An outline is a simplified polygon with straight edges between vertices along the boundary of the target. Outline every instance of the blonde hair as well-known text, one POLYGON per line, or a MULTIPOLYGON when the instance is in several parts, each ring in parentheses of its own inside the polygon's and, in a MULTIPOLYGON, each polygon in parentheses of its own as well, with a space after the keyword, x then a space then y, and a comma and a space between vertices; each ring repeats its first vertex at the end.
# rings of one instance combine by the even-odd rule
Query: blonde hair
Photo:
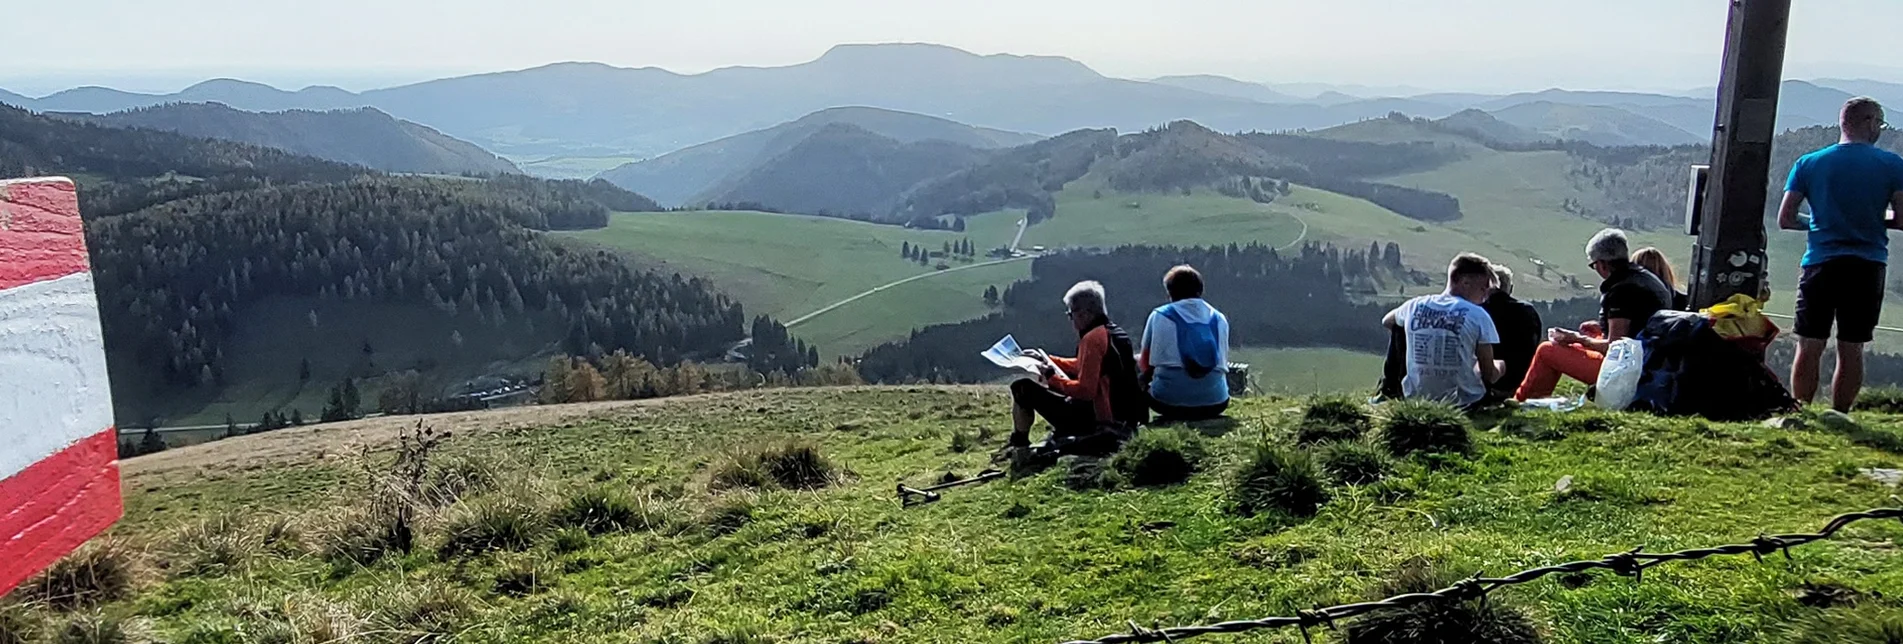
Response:
POLYGON ((1655 247, 1645 247, 1631 254, 1631 261, 1651 272, 1657 277, 1669 288, 1675 290, 1680 288, 1675 269, 1663 252, 1655 247))

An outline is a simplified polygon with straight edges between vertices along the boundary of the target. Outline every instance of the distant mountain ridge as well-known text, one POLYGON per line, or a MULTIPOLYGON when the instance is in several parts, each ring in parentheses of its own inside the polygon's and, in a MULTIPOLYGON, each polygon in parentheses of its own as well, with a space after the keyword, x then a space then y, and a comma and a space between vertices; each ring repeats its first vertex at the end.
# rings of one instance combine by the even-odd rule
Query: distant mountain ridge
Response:
POLYGON ((599 177, 622 187, 648 196, 665 205, 677 207, 698 202, 730 200, 724 194, 743 176, 772 159, 783 154, 813 134, 832 124, 847 124, 903 144, 934 140, 974 149, 996 149, 1024 144, 1041 138, 1035 135, 969 126, 941 118, 869 107, 842 107, 819 111, 786 123, 693 146, 652 159, 628 164, 603 172, 599 177))
POLYGON ((756 203, 787 212, 840 216, 864 220, 885 219, 905 192, 917 184, 971 166, 990 156, 988 152, 957 143, 935 139, 903 142, 848 123, 830 123, 801 138, 784 152, 756 166, 698 200, 710 203, 756 203))
MULTIPOLYGON (((1661 122, 1700 139, 1709 132, 1715 108, 1711 99, 1628 92, 1543 91, 1502 96, 1452 93, 1363 97, 1314 86, 1265 85, 1206 75, 1139 81, 1107 77, 1072 59, 1045 56, 979 55, 940 45, 907 44, 840 45, 809 62, 779 67, 729 67, 691 75, 654 68, 623 68, 595 63, 561 63, 530 69, 449 78, 358 93, 323 86, 289 92, 229 79, 209 81, 172 95, 145 95, 100 88, 80 88, 20 103, 31 110, 106 112, 178 101, 219 101, 246 110, 335 109, 370 106, 504 154, 550 156, 620 155, 652 156, 779 124, 828 108, 855 105, 926 114, 976 126, 1044 135, 1105 126, 1131 132, 1186 118, 1220 131, 1321 129, 1398 112, 1439 119, 1474 107, 1491 113, 1535 102, 1614 109, 1661 122), (1317 92, 1303 99, 1293 87, 1317 92)), ((1787 82, 1778 125, 1783 128, 1831 123, 1846 92, 1813 83, 1787 82)), ((1609 135, 1590 126, 1631 120, 1604 110, 1586 110, 1586 123, 1556 123, 1552 133, 1582 131, 1592 136, 1609 135)), ((1684 137, 1666 129, 1640 128, 1660 137, 1638 143, 1669 144, 1684 137)), ((1864 92, 1903 96, 1886 84, 1863 82, 1864 92)))
POLYGON ((328 111, 293 110, 277 112, 247 112, 219 103, 177 103, 134 109, 102 115, 58 112, 55 116, 113 127, 138 127, 275 148, 298 154, 392 172, 462 175, 521 173, 515 165, 475 145, 445 135, 429 127, 396 119, 371 107, 328 111))

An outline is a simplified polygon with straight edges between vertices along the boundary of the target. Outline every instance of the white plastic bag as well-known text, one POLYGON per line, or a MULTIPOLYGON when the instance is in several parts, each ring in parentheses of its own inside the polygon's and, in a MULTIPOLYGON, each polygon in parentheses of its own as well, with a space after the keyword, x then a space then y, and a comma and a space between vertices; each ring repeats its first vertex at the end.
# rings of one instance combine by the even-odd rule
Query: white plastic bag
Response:
POLYGON ((1597 379, 1595 401, 1602 409, 1621 410, 1631 404, 1636 395, 1636 390, 1640 381, 1644 362, 1642 345, 1637 339, 1625 338, 1613 342, 1609 347, 1597 379))

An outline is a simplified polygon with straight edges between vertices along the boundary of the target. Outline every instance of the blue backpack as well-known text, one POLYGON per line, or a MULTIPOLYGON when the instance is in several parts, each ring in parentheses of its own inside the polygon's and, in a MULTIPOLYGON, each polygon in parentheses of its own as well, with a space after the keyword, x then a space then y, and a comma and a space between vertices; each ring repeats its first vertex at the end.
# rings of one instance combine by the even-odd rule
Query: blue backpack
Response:
POLYGON ((1200 323, 1191 323, 1185 320, 1174 306, 1165 306, 1162 310, 1163 315, 1174 324, 1176 331, 1177 347, 1183 361, 1185 370, 1191 377, 1200 379, 1220 366, 1216 364, 1218 357, 1216 319, 1213 315, 1208 321, 1200 323))

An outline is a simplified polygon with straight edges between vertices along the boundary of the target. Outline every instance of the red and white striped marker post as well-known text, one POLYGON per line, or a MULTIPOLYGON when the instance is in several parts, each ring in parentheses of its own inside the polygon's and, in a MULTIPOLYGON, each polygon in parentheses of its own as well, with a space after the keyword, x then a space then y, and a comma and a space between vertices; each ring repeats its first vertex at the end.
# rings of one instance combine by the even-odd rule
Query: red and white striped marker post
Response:
POLYGON ((99 314, 74 184, 64 177, 0 181, 0 594, 8 591, 109 527, 122 513, 116 437, 99 314))

